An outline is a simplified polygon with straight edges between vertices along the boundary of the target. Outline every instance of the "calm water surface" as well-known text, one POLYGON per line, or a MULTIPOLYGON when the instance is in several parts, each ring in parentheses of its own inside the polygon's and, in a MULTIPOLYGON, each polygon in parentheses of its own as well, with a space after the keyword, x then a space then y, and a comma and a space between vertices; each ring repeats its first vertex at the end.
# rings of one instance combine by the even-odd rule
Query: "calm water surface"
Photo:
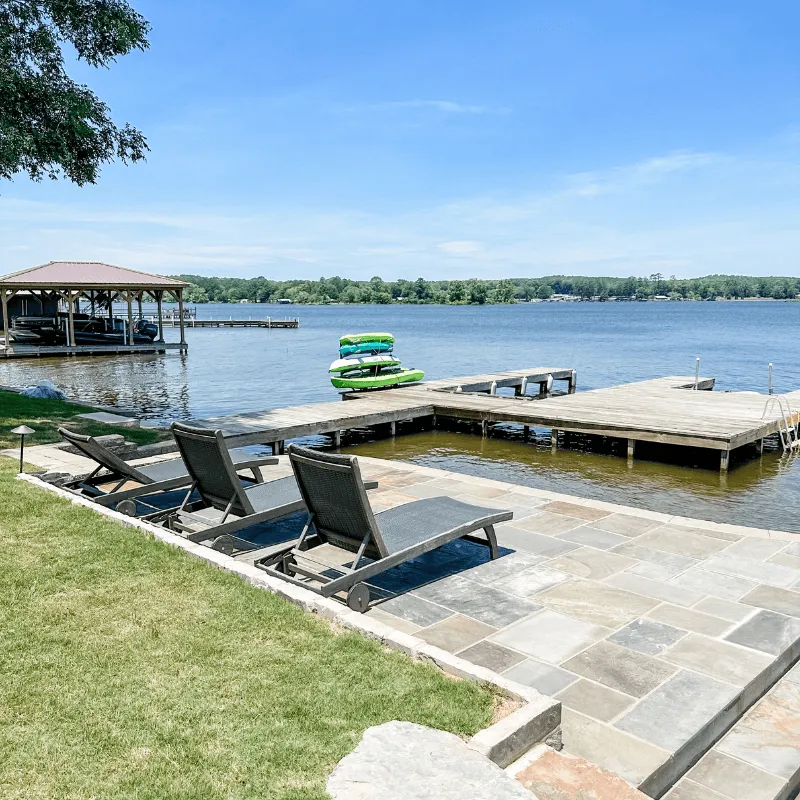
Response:
MULTIPOLYGON (((342 333, 386 329, 396 334, 396 350, 406 366, 423 368, 430 379, 536 366, 576 368, 580 390, 674 374, 693 375, 696 356, 701 358, 702 374, 717 377, 717 390, 767 390, 768 362, 773 361, 775 391, 800 389, 800 341, 796 335, 800 321, 800 302, 720 303, 535 304, 485 307, 380 306, 279 307, 250 305, 199 305, 198 318, 301 316, 300 330, 228 329, 188 329, 189 354, 133 357, 19 361, 0 364, 0 383, 21 386, 49 377, 73 398, 126 408, 148 418, 162 420, 249 411, 337 398, 326 373, 342 333)), ((358 445, 359 452, 403 459, 569 493, 704 518, 800 531, 800 467, 775 452, 739 465, 723 481, 715 470, 636 459, 631 469, 623 457, 565 449, 553 454, 540 442, 518 442, 515 430, 485 441, 464 433, 438 430, 358 445)), ((166 338, 177 342, 177 330, 167 329, 166 338)))

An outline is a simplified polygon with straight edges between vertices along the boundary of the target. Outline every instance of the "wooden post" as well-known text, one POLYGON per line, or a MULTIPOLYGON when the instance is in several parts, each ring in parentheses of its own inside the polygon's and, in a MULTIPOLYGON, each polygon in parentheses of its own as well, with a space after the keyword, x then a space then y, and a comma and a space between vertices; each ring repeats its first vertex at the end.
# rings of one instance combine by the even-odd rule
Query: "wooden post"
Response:
POLYGON ((334 447, 340 448, 341 444, 341 430, 335 430, 332 435, 334 447))
POLYGON ((722 450, 720 453, 720 472, 725 473, 728 471, 729 465, 730 455, 730 451, 722 450))
POLYGON ((134 345, 134 331, 133 316, 132 293, 129 289, 126 293, 128 312, 128 345, 134 345))
POLYGON ((577 375, 576 370, 572 369, 569 380, 568 389, 568 393, 571 394, 576 392, 577 382, 577 375))
POLYGON ((627 441, 627 457, 630 461, 634 458, 635 448, 635 440, 629 438, 627 441))
POLYGON ((530 435, 530 426, 524 424, 523 429, 523 438, 527 441, 530 435))
POLYGON ((163 331, 162 303, 163 297, 163 291, 156 292, 157 306, 158 319, 159 333, 159 341, 164 342, 163 331))
POLYGON ((73 347, 75 346, 74 322, 74 307, 72 293, 70 289, 67 293, 68 317, 68 346, 73 347))
POLYGON ((554 452, 557 450, 558 444, 558 429, 553 428, 551 432, 551 451, 554 452))
POLYGON ((482 438, 487 438, 488 434, 488 423, 486 420, 482 420, 481 423, 481 432, 482 438))
POLYGON ((394 422, 390 422, 389 427, 390 436, 393 438, 396 436, 396 422, 392 421, 394 422))
POLYGON ((177 289, 178 310, 180 321, 180 344, 184 347, 186 343, 185 338, 184 311, 182 293, 182 289, 177 289))
POLYGON ((4 344, 5 348, 8 349, 10 344, 9 339, 9 327, 10 329, 8 314, 7 293, 5 288, 0 288, 0 296, 2 307, 3 322, 4 344))
POLYGON ((763 454, 764 450, 764 438, 762 438, 757 442, 758 450, 759 454, 763 454))

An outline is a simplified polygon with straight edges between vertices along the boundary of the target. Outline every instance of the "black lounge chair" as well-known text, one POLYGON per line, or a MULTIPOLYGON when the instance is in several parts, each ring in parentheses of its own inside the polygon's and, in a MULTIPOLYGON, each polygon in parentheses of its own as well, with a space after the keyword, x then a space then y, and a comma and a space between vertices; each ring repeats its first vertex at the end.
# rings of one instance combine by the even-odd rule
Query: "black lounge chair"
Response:
MULTIPOLYGON (((291 549, 294 541, 262 549, 263 552, 256 553, 251 542, 233 535, 242 529, 281 518, 305 510, 305 504, 294 475, 246 487, 238 475, 221 431, 202 429, 176 422, 172 424, 171 429, 192 481, 191 487, 182 505, 162 519, 170 528, 181 533, 194 542, 213 540, 212 547, 228 554, 233 554, 235 550, 243 550, 253 558, 291 549)), ((366 488, 375 488, 378 483, 372 482, 366 488)))
MULTIPOLYGON (((189 486, 193 482, 181 457, 145 465, 134 466, 126 462, 93 437, 76 433, 63 428, 58 428, 61 437, 99 465, 87 476, 68 483, 62 487, 89 497, 100 505, 117 507, 122 503, 118 510, 133 516, 140 498, 189 486), (121 488, 129 483, 136 483, 135 487, 121 488)), ((243 449, 228 450, 231 461, 237 470, 251 470, 255 482, 261 482, 263 477, 259 467, 280 462, 276 457, 255 456, 243 449)), ((149 506, 145 503, 145 510, 159 510, 149 506)))
POLYGON ((513 512, 474 506, 444 496, 418 500, 373 515, 356 457, 323 453, 291 445, 288 452, 299 488, 309 512, 308 521, 296 546, 290 551, 262 559, 255 564, 271 574, 328 597, 347 590, 347 605, 355 611, 364 612, 369 608, 370 591, 365 581, 392 567, 399 565, 459 538, 489 546, 491 559, 499 556, 493 525, 513 518, 513 512), (349 566, 314 557, 314 548, 326 545, 357 554, 349 566), (473 537, 473 533, 482 528, 485 537, 473 537))

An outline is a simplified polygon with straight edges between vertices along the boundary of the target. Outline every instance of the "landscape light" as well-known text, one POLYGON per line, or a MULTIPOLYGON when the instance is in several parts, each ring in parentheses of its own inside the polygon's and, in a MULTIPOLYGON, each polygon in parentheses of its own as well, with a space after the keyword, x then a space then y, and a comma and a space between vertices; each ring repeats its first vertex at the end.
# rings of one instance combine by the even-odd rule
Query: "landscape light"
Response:
POLYGON ((25 425, 21 425, 11 431, 12 433, 20 436, 20 452, 19 473, 23 474, 24 452, 24 444, 25 436, 36 432, 33 429, 25 425))

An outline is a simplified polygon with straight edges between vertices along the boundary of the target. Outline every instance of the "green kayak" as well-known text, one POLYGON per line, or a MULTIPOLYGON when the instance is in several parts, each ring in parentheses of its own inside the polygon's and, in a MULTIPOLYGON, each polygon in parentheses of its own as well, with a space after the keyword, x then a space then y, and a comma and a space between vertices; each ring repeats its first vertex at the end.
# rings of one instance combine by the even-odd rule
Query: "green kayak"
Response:
POLYGON ((397 370, 384 370, 376 374, 369 373, 358 375, 349 375, 345 377, 331 375, 331 384, 338 389, 370 389, 391 387, 405 383, 420 381, 424 378, 424 371, 405 368, 397 370))
POLYGON ((348 334, 340 337, 340 346, 353 345, 369 342, 377 342, 394 343, 394 338, 392 334, 383 332, 385 333, 370 333, 348 334))

